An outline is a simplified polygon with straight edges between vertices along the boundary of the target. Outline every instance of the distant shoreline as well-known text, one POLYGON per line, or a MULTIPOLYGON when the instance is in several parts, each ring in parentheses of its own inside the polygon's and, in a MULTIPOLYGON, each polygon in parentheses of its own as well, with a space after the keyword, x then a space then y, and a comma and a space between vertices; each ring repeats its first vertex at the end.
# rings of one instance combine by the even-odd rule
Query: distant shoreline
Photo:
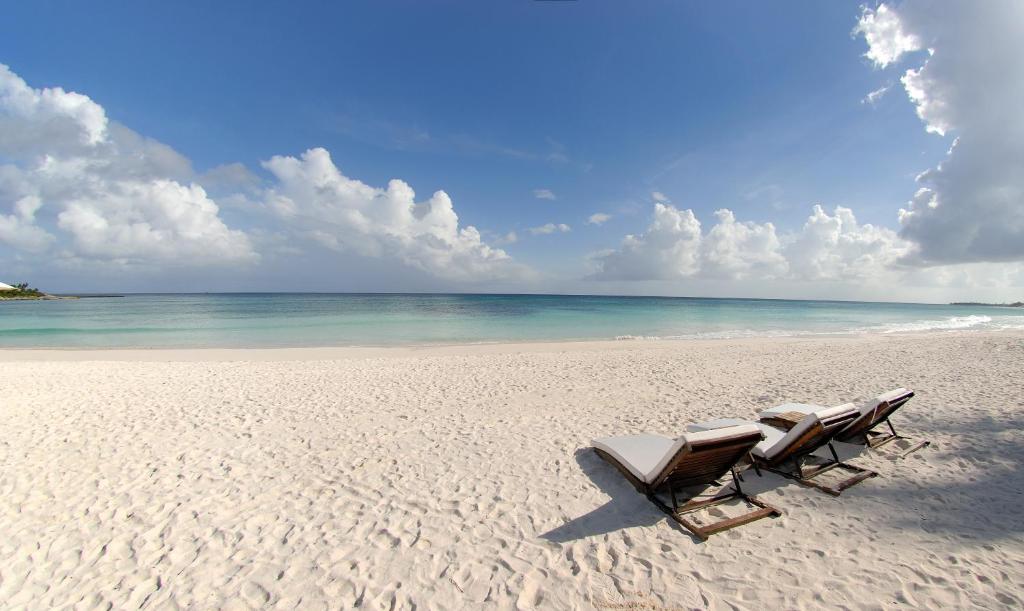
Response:
POLYGON ((1024 302, 1017 301, 1019 302, 1007 303, 995 303, 973 302, 952 302, 948 305, 959 306, 975 306, 998 307, 1006 307, 1019 308, 1024 307, 1024 302))
POLYGON ((41 301, 64 300, 78 299, 80 297, 74 296, 59 296, 44 294, 43 295, 21 296, 8 297, 4 296, 0 296, 0 302, 19 301, 41 301))
POLYGON ((123 298, 125 295, 115 294, 94 294, 72 295, 60 295, 45 294, 38 296, 22 296, 8 297, 0 296, 0 302, 13 301, 42 301, 65 300, 72 300, 96 298, 123 298))

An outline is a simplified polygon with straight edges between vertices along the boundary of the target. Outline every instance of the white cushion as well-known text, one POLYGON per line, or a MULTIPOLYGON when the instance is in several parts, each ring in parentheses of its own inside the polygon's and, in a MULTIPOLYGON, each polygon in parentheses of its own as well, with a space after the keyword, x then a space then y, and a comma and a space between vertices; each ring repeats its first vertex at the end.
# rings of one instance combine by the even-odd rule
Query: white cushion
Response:
POLYGON ((862 416, 871 412, 875 412, 882 403, 894 400, 910 392, 904 388, 898 388, 881 394, 874 398, 863 402, 858 407, 859 411, 862 416))
POLYGON ((765 410, 759 413, 759 418, 764 418, 777 415, 788 412, 795 412, 807 414, 826 408, 823 406, 810 404, 786 403, 765 410))
POLYGON ((674 440, 656 435, 644 434, 594 439, 592 443, 594 447, 603 450, 614 458, 640 480, 646 483, 650 482, 648 476, 662 460, 667 460, 664 456, 672 456, 686 441, 682 439, 674 440))
POLYGON ((901 387, 879 395, 875 398, 860 403, 857 407, 860 416, 844 428, 849 429, 862 425, 866 421, 871 422, 876 418, 878 409, 886 402, 894 400, 910 392, 906 389, 901 387))
POLYGON ((877 397, 877 401, 891 401, 896 399, 910 392, 908 389, 902 387, 887 392, 882 394, 877 397))
POLYGON ((744 425, 756 427, 762 434, 764 439, 760 442, 752 449, 752 453, 760 456, 764 456, 764 452, 780 440, 785 435, 785 431, 775 428, 759 422, 732 418, 722 418, 689 425, 686 430, 696 432, 703 431, 707 431, 729 427, 744 425))
POLYGON ((853 412, 857 409, 851 404, 845 404, 840 406, 819 409, 808 414, 788 432, 761 423, 761 429, 767 438, 756 446, 752 452, 756 456, 770 460, 781 453, 799 439, 809 429, 822 420, 848 413, 853 412))
POLYGON ((698 423, 694 423, 687 426, 685 431, 692 432, 698 432, 707 431, 741 425, 746 425, 757 424, 749 420, 733 418, 721 418, 698 423))
POLYGON ((731 438, 744 436, 757 431, 759 427, 750 424, 686 434, 675 440, 655 435, 645 434, 594 439, 593 446, 609 454, 630 471, 638 479, 649 484, 655 481, 669 462, 686 444, 711 441, 723 441, 731 438))
POLYGON ((767 451, 775 446, 787 435, 785 430, 774 427, 761 423, 756 423, 765 438, 751 450, 753 454, 761 457, 765 457, 767 451))

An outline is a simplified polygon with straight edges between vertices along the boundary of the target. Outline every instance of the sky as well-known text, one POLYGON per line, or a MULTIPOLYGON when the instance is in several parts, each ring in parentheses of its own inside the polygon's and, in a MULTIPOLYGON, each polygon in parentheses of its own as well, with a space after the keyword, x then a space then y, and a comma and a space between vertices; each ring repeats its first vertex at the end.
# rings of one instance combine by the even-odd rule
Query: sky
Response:
POLYGON ((1024 299, 1024 6, 1012 0, 953 4, 919 0, 867 5, 858 3, 488 2, 102 3, 40 1, 8 5, 0 25, 0 281, 27 282, 49 291, 407 291, 587 293, 923 301, 1024 299))

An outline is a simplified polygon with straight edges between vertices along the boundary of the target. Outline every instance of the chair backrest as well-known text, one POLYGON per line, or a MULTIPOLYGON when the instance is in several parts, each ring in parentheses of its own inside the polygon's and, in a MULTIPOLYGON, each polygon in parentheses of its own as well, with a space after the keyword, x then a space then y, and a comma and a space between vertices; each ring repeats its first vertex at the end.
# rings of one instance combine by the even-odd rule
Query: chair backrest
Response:
POLYGON ((883 394, 865 403, 860 410, 860 416, 845 428, 836 438, 843 441, 856 439, 863 436, 870 430, 880 423, 884 421, 894 412, 901 407, 914 396, 914 392, 904 388, 899 388, 883 394))
POLYGON ((684 434, 682 438, 685 442, 673 456, 669 457, 664 467, 656 478, 652 480, 650 486, 655 489, 665 485, 681 487, 712 483, 724 475, 744 457, 749 454, 752 448, 763 439, 763 433, 754 425, 740 425, 720 429, 684 434))
POLYGON ((846 404, 835 407, 828 408, 812 412, 808 415, 765 453, 765 459, 773 464, 778 464, 790 458, 809 454, 827 443, 838 433, 845 428, 859 416, 859 412, 853 404, 846 404))

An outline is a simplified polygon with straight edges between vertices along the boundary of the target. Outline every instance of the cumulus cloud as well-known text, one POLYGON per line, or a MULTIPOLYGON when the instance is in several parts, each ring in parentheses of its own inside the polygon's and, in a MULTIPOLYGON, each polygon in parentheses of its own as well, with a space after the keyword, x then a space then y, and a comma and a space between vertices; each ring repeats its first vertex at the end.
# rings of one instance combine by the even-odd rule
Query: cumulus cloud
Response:
POLYGON ((539 235, 552 234, 557 232, 560 233, 565 233, 571 231, 571 227, 569 225, 562 223, 557 224, 553 223, 548 223, 541 226, 530 228, 529 232, 534 235, 539 235))
POLYGON ((0 142, 0 152, 14 156, 22 156, 56 151, 64 153, 86 151, 107 139, 108 121, 104 109, 86 96, 58 88, 34 89, 10 70, 8 66, 0 64, 0 133, 4 134, 0 142))
POLYGON ((666 195, 659 191, 652 191, 651 196, 654 201, 660 203, 670 203, 669 199, 666 195))
POLYGON ((674 280, 697 277, 723 279, 851 280, 868 277, 891 269, 907 251, 908 245, 892 230, 858 223, 849 208, 837 207, 831 216, 820 206, 814 206, 811 216, 799 231, 780 236, 772 223, 739 222, 731 210, 721 209, 715 213, 717 221, 705 234, 692 210, 679 210, 672 205, 655 204, 653 221, 640 235, 627 235, 618 249, 598 254, 594 259, 598 267, 593 279, 638 281, 653 280, 674 280))
POLYGON ((855 32, 863 35, 869 49, 865 55, 881 69, 901 61, 908 52, 927 48, 928 54, 920 54, 920 63, 905 70, 900 81, 929 133, 957 136, 944 162, 918 175, 919 188, 900 213, 901 235, 915 244, 906 261, 921 265, 1024 260, 1024 127, 1021 102, 1024 98, 1024 3, 1012 0, 952 4, 923 0, 909 0, 897 6, 882 4, 876 9, 865 8, 855 32))
POLYGON ((587 220, 587 224, 596 225, 600 225, 611 219, 611 215, 606 213, 599 212, 593 214, 589 216, 587 220))
POLYGON ((409 184, 394 179, 382 190, 343 175, 323 148, 311 149, 300 157, 276 156, 262 164, 275 180, 266 183, 240 163, 228 163, 197 175, 188 159, 166 145, 141 135, 109 119, 101 105, 84 95, 57 88, 34 89, 6 66, 0 65, 0 228, 0 243, 13 250, 42 254, 67 262, 103 261, 157 271, 164 266, 207 266, 258 262, 256 240, 272 236, 274 255, 303 251, 282 241, 303 245, 314 243, 332 250, 397 261, 440 278, 456 280, 496 280, 527 273, 501 249, 489 246, 473 226, 461 226, 449 196, 441 190, 419 203, 409 184), (212 194, 247 213, 254 222, 273 220, 273 231, 256 228, 248 232, 229 226, 212 194))
POLYGON ((555 195, 551 190, 547 189, 535 189, 533 192, 534 197, 538 199, 555 200, 557 199, 555 195))
POLYGON ((119 260, 123 262, 156 261, 179 264, 245 260, 255 257, 248 236, 241 231, 229 229, 218 216, 218 208, 201 187, 194 184, 188 186, 169 180, 121 181, 109 184, 98 190, 69 198, 64 209, 58 216, 58 226, 70 234, 76 252, 84 257, 119 260))
POLYGON ((704 238, 701 251, 704 272, 714 275, 723 275, 737 280, 755 274, 764 279, 784 275, 788 268, 787 263, 780 251, 780 244, 773 223, 758 224, 751 222, 737 222, 733 213, 727 209, 719 209, 715 214, 718 221, 704 238))
POLYGON ((13 214, 7 215, 0 214, 0 241, 11 245, 19 249, 34 253, 44 252, 54 241, 55 237, 34 223, 34 217, 37 210, 41 207, 42 203, 37 196, 26 196, 15 202, 13 214))
POLYGON ((626 235, 619 249, 601 255, 595 258, 599 268, 592 278, 607 280, 669 280, 683 278, 695 274, 699 269, 699 253, 701 237, 701 225, 691 210, 679 210, 671 205, 656 203, 654 207, 654 219, 644 232, 638 235, 626 235))
POLYGON ((307 151, 300 157, 276 156, 262 164, 277 181, 265 194, 266 204, 292 227, 305 231, 308 237, 333 250, 354 252, 363 256, 396 258, 409 265, 440 277, 458 280, 496 279, 516 276, 523 271, 503 250, 491 247, 482 240, 480 232, 473 226, 460 227, 451 199, 444 191, 436 191, 427 201, 417 202, 412 188, 402 180, 392 179, 385 189, 373 187, 344 175, 335 165, 326 149, 316 148, 307 151))
POLYGON ((811 215, 798 233, 789 237, 788 244, 784 251, 790 268, 794 276, 812 280, 860 279, 880 274, 892 268, 909 251, 909 245, 891 229, 858 223, 852 210, 837 206, 831 216, 819 205, 815 205, 811 215))
POLYGON ((864 8, 860 19, 853 33, 863 35, 869 46, 865 56, 878 66, 883 68, 899 60, 904 53, 915 51, 921 48, 920 40, 915 34, 907 32, 900 17, 888 5, 882 4, 875 9, 864 8))
POLYGON ((7 67, 0 64, 0 151, 9 162, 0 169, 0 207, 10 207, 12 214, 0 214, 0 240, 18 250, 40 253, 59 245, 65 257, 109 260, 127 263, 154 261, 195 264, 253 260, 257 257, 245 233, 229 229, 220 218, 218 207, 199 186, 176 181, 191 174, 191 163, 172 149, 108 120, 103 108, 85 95, 56 88, 34 89, 7 67), (40 224, 44 215, 51 220, 52 231, 40 224))

